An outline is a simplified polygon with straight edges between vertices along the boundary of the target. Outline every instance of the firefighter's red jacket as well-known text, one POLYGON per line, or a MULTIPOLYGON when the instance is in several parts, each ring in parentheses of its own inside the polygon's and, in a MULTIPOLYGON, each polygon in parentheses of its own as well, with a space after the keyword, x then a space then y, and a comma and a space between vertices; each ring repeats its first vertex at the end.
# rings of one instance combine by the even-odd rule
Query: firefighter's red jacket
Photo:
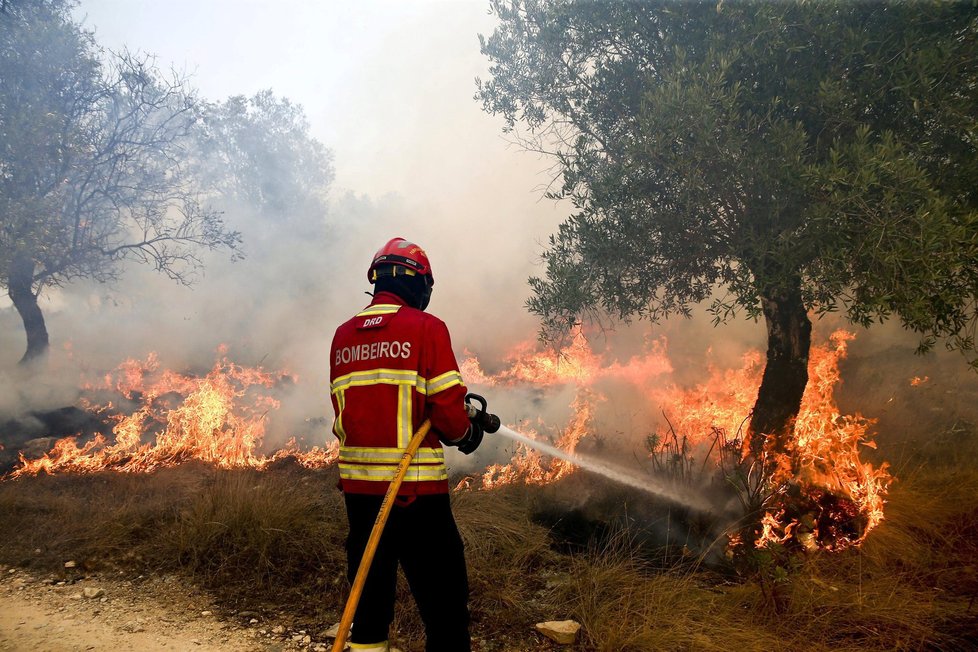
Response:
POLYGON ((464 405, 465 390, 446 326, 440 319, 409 306, 395 294, 378 292, 369 306, 337 329, 331 347, 331 394, 335 415, 333 430, 340 442, 339 463, 341 489, 348 493, 381 494, 386 492, 412 436, 427 417, 433 426, 415 456, 399 491, 400 496, 448 492, 447 473, 441 441, 452 443, 463 438, 469 425, 464 405))

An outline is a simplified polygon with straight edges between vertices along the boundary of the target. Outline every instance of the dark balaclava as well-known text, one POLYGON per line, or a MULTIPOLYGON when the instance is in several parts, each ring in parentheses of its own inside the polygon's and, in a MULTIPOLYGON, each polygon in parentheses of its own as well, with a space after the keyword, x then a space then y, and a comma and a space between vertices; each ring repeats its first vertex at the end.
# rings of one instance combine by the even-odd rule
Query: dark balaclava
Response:
POLYGON ((375 284, 375 292, 390 292, 404 300, 408 305, 421 310, 425 310, 429 302, 431 294, 431 287, 424 276, 402 274, 399 269, 397 275, 385 274, 384 270, 378 269, 378 274, 375 284))

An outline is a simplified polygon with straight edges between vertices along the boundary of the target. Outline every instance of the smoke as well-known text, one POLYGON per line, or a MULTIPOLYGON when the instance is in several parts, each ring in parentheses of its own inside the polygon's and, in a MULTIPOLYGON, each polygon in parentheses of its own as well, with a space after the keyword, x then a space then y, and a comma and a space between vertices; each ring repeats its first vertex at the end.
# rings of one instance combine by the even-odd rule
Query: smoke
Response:
MULTIPOLYGON (((365 269, 374 251, 390 237, 403 236, 423 244, 435 265, 436 287, 430 310, 450 324, 457 349, 480 345, 488 351, 533 334, 535 324, 521 309, 538 244, 562 217, 561 207, 539 201, 536 176, 540 164, 507 150, 499 135, 500 125, 483 114, 472 98, 474 76, 483 73, 475 28, 459 29, 473 12, 443 7, 397 9, 368 6, 356 20, 336 15, 325 22, 293 15, 294 20, 344 32, 352 24, 376 24, 378 35, 352 43, 346 35, 337 46, 358 47, 362 58, 356 71, 344 70, 341 56, 311 56, 301 77, 278 76, 290 98, 305 105, 314 132, 332 137, 338 175, 327 212, 288 216, 288 225, 276 225, 255 206, 240 204, 224 206, 227 225, 242 232, 246 259, 232 263, 222 254, 205 255, 205 271, 192 288, 180 286, 144 267, 132 264, 112 287, 84 281, 44 291, 41 300, 53 348, 45 370, 29 375, 15 365, 25 346, 21 320, 5 296, 0 301, 0 416, 15 416, 77 403, 80 378, 102 375, 129 357, 142 358, 154 350, 165 367, 199 373, 210 367, 222 343, 236 362, 289 371, 300 379, 283 403, 279 439, 309 419, 332 416, 328 396, 328 351, 333 329, 368 302, 365 269), (434 27, 431 38, 421 40, 401 21, 434 27), (336 86, 320 89, 321 80, 333 78, 336 86)), ((201 92, 254 93, 253 80, 268 81, 261 70, 237 70, 221 45, 230 33, 241 39, 262 25, 255 15, 233 26, 224 11, 218 20, 171 22, 182 13, 171 9, 157 19, 129 9, 89 2, 81 8, 102 44, 113 49, 124 45, 159 52, 159 64, 197 70, 201 92), (188 61, 165 49, 192 36, 201 24, 211 26, 196 36, 214 44, 216 59, 190 47, 202 60, 188 61), (212 82, 237 78, 241 85, 230 88, 212 82), (152 40, 162 32, 169 40, 152 40)), ((285 14, 279 10, 268 15, 266 39, 285 14)), ((271 178, 279 172, 269 164, 259 174, 271 178)))
MULTIPOLYGON (((294 373, 299 381, 288 390, 268 438, 273 445, 300 431, 317 444, 329 441, 328 349, 334 328, 369 302, 365 270, 374 251, 391 237, 401 236, 422 244, 432 261, 436 281, 430 311, 448 323, 457 355, 471 350, 489 367, 498 367, 514 344, 536 337, 537 321, 526 313, 527 277, 543 273, 537 261, 543 243, 571 207, 541 198, 552 179, 549 161, 509 146, 500 134, 502 122, 485 115, 473 98, 475 77, 486 75, 475 34, 491 32, 492 20, 478 3, 360 3, 323 8, 250 5, 245 13, 200 3, 127 6, 91 1, 80 7, 106 47, 130 46, 158 53, 160 64, 193 69, 202 94, 213 99, 270 88, 304 106, 314 132, 335 154, 336 175, 328 211, 289 216, 288 226, 276 225, 252 205, 229 206, 224 218, 244 235, 245 260, 232 263, 222 254, 207 255, 204 274, 192 289, 176 285, 147 268, 133 264, 113 287, 81 281, 43 294, 42 303, 54 348, 45 374, 29 377, 15 365, 24 348, 23 326, 8 300, 0 297, 0 415, 17 415, 76 403, 80 376, 106 373, 126 358, 158 352, 162 365, 199 373, 210 367, 221 343, 235 362, 294 373), (285 42, 303 43, 303 48, 282 48, 285 42)), ((616 327, 614 334, 587 333, 593 347, 622 362, 660 337, 666 339, 674 371, 661 381, 689 385, 702 379, 708 364, 735 368, 746 348, 765 349, 764 325, 743 319, 715 328, 703 310, 692 318, 616 327)), ((844 407, 859 406, 861 396, 872 394, 872 405, 861 410, 869 416, 888 398, 886 388, 904 387, 920 359, 909 356, 914 342, 895 327, 859 334, 845 372, 886 362, 888 374, 844 387, 844 407)), ((596 430, 623 461, 631 463, 657 421, 657 409, 623 384, 608 383, 596 430)), ((574 390, 511 389, 472 387, 485 393, 492 409, 510 424, 567 423, 574 390)), ((490 440, 474 457, 449 456, 463 470, 509 458, 513 444, 490 440)), ((956 382, 975 384, 972 378, 954 371, 956 382)))
POLYGON ((230 357, 238 363, 288 371, 299 377, 293 396, 282 407, 302 419, 326 416, 330 411, 328 396, 328 349, 334 328, 369 302, 366 269, 374 251, 390 237, 402 235, 424 244, 433 262, 437 282, 430 310, 452 325, 457 349, 475 344, 483 333, 509 331, 512 337, 533 335, 533 322, 519 312, 528 265, 514 272, 501 255, 491 257, 501 270, 492 275, 499 294, 483 292, 482 275, 489 271, 484 256, 473 253, 467 261, 454 263, 460 249, 486 247, 486 239, 463 240, 460 247, 451 242, 450 218, 425 205, 413 206, 393 194, 376 200, 349 194, 335 200, 328 215, 306 216, 325 224, 314 240, 271 230, 261 223, 263 216, 242 210, 225 214, 232 227, 243 231, 246 258, 233 263, 220 254, 208 255, 203 275, 191 289, 176 284, 148 269, 133 265, 113 287, 83 281, 44 293, 42 304, 54 348, 45 373, 29 378, 16 366, 23 344, 23 328, 13 307, 0 308, 0 338, 2 354, 0 377, 0 410, 7 415, 74 404, 82 374, 98 375, 114 368, 127 357, 141 358, 155 350, 164 366, 199 373, 211 367, 219 345, 227 344, 230 357), (506 328, 492 329, 502 311, 514 316, 506 328))

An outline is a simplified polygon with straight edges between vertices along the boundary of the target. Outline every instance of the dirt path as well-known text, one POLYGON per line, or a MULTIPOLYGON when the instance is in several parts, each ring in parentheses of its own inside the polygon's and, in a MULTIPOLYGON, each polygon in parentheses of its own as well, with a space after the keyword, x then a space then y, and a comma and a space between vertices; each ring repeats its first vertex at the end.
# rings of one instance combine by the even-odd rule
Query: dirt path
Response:
POLYGON ((245 614, 235 616, 242 624, 223 619, 207 597, 170 578, 111 579, 104 576, 88 576, 66 581, 56 578, 32 575, 22 570, 0 567, 0 651, 88 652, 162 651, 200 651, 283 652, 289 650, 326 651, 331 642, 323 638, 316 640, 304 631, 293 632, 274 622, 264 622, 245 614))

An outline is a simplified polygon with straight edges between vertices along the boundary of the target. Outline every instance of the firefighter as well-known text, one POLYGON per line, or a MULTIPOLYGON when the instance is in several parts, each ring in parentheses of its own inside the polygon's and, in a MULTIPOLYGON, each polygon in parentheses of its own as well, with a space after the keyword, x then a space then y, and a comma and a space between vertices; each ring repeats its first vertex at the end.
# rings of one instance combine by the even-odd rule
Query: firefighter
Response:
POLYGON ((388 633, 394 614, 397 565, 402 566, 426 629, 426 652, 464 652, 470 650, 467 574, 462 543, 450 506, 443 443, 468 454, 480 445, 484 432, 477 422, 470 422, 464 406, 465 390, 445 323, 426 312, 434 281, 429 260, 419 245, 394 237, 376 253, 368 270, 368 281, 376 287, 371 304, 336 330, 331 349, 331 397, 336 417, 333 430, 340 442, 339 469, 350 529, 347 544, 348 576, 352 584, 383 498, 412 435, 427 418, 431 420, 431 430, 417 452, 401 486, 378 547, 353 622, 350 641, 353 650, 388 650, 388 633))

